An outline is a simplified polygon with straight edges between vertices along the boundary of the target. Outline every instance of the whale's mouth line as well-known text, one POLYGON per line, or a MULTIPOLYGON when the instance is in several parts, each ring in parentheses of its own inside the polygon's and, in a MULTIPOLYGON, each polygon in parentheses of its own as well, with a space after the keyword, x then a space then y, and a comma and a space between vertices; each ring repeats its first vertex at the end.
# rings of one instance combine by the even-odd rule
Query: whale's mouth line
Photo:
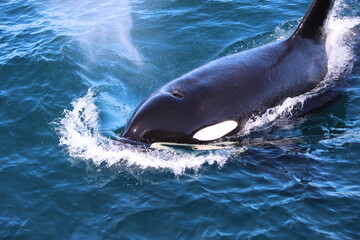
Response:
POLYGON ((213 142, 209 143, 207 142, 194 144, 186 143, 164 142, 160 142, 146 143, 139 141, 133 140, 123 137, 118 137, 114 140, 120 144, 124 144, 135 147, 139 148, 148 149, 167 150, 173 152, 181 152, 182 150, 199 151, 206 151, 213 150, 228 149, 240 146, 238 141, 228 141, 226 140, 217 142, 213 142))
POLYGON ((151 143, 150 148, 161 150, 165 150, 169 151, 174 152, 191 151, 209 151, 214 150, 229 149, 233 149, 233 148, 238 146, 240 144, 237 142, 221 142, 205 144, 189 144, 181 143, 161 142, 156 142, 152 144, 151 143))
POLYGON ((133 140, 132 140, 128 138, 118 136, 113 140, 115 140, 120 143, 122 144, 126 144, 134 146, 145 147, 150 147, 151 145, 151 144, 139 141, 133 140))

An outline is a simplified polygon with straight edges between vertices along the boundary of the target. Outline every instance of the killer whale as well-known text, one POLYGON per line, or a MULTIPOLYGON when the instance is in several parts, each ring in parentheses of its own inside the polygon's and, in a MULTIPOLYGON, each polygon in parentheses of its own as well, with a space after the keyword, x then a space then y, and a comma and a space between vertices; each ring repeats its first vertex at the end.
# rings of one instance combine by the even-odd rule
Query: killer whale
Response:
POLYGON ((125 128, 122 137, 135 141, 147 143, 160 142, 189 143, 201 143, 213 141, 238 133, 249 118, 255 114, 263 113, 269 108, 277 105, 289 97, 295 97, 312 89, 323 80, 327 72, 326 35, 324 29, 328 15, 332 8, 335 0, 314 0, 298 27, 290 38, 224 57, 208 63, 170 82, 159 89, 139 105, 125 128))

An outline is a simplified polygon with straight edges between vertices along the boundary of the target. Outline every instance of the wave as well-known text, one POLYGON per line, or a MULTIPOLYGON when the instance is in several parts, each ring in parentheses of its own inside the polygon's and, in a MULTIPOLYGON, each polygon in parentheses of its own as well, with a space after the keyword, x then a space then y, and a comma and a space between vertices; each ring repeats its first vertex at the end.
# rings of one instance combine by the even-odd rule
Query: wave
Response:
POLYGON ((66 146, 71 157, 86 160, 91 160, 97 165, 105 163, 109 166, 116 164, 122 164, 128 166, 136 166, 142 168, 168 169, 177 175, 181 174, 187 169, 198 171, 201 166, 206 163, 210 165, 218 164, 221 168, 229 157, 229 152, 209 152, 205 154, 194 154, 190 153, 184 154, 178 154, 166 151, 146 149, 146 151, 127 144, 122 144, 115 140, 110 139, 101 135, 99 127, 99 116, 97 107, 94 103, 95 99, 93 90, 91 88, 84 97, 78 99, 72 103, 73 111, 65 110, 64 117, 60 121, 58 128, 60 135, 60 145, 66 146))
MULTIPOLYGON (((72 158, 91 161, 98 166, 105 163, 108 166, 118 164, 130 167, 135 166, 144 169, 148 168, 163 169, 169 170, 176 175, 183 174, 187 169, 197 172, 204 164, 215 165, 222 167, 234 152, 238 153, 246 150, 246 148, 239 147, 234 149, 226 149, 207 151, 178 153, 164 150, 154 149, 145 149, 122 143, 104 136, 101 133, 99 125, 99 111, 95 103, 96 97, 93 89, 90 89, 85 96, 76 100, 72 103, 73 109, 64 111, 64 117, 60 119, 57 128, 60 135, 60 145, 65 147, 69 154, 72 158)), ((253 116, 247 123, 244 128, 244 133, 248 133, 255 129, 282 117, 286 118, 290 116, 294 108, 302 105, 308 99, 318 94, 321 90, 325 89, 342 74, 351 69, 351 63, 354 57, 346 38, 351 33, 351 29, 359 23, 359 17, 338 17, 338 13, 344 7, 338 3, 334 9, 328 23, 327 32, 328 36, 327 43, 327 51, 329 58, 328 67, 329 71, 324 81, 317 87, 308 93, 292 98, 288 98, 280 105, 270 109, 264 114, 260 116, 253 116)))

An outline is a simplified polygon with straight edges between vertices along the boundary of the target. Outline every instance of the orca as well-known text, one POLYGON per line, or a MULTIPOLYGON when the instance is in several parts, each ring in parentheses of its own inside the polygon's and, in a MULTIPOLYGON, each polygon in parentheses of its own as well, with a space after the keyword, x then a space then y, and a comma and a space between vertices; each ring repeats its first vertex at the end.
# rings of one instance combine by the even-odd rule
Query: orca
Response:
POLYGON ((269 108, 276 106, 283 102, 286 98, 298 96, 311 90, 322 81, 327 73, 326 34, 324 30, 328 16, 334 4, 334 0, 314 0, 299 26, 289 38, 238 53, 223 57, 208 63, 168 83, 156 91, 148 98, 139 105, 124 130, 122 137, 135 141, 146 143, 165 142, 195 144, 212 142, 238 133, 251 116, 263 113, 269 108))

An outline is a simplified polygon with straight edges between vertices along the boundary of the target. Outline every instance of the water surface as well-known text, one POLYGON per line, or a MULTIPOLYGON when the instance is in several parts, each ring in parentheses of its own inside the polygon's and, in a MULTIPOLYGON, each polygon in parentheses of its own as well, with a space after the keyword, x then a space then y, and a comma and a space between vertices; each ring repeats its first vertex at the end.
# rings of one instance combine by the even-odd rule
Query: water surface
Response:
POLYGON ((338 0, 327 28, 328 37, 329 71, 325 84, 310 93, 291 99, 248 122, 246 130, 249 135, 236 145, 226 149, 178 152, 136 148, 115 141, 138 104, 159 87, 182 74, 217 58, 291 36, 310 4, 308 0, 277 1, 244 0, 178 1, 113 0, 107 1, 5 0, 0 5, 0 183, 0 239, 359 239, 360 201, 360 160, 360 36, 360 9, 356 0, 338 0), (334 101, 304 116, 290 117, 312 96, 321 94, 324 88, 340 94, 334 101))

